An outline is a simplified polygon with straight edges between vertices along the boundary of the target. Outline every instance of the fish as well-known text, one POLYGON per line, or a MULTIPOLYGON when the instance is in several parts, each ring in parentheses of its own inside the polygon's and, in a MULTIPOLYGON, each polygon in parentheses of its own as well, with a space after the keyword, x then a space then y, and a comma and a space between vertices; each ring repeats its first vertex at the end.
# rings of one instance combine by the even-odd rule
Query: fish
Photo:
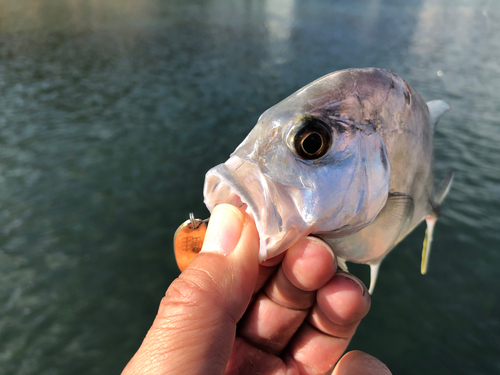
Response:
POLYGON ((217 204, 227 203, 244 208, 254 218, 259 235, 259 260, 263 261, 281 253, 302 237, 310 235, 321 238, 331 246, 338 260, 339 267, 347 271, 347 262, 370 265, 370 294, 374 289, 381 263, 391 250, 424 219, 427 225, 422 255, 421 272, 426 274, 435 224, 440 214, 440 207, 450 188, 453 178, 453 173, 447 173, 435 190, 433 183, 433 137, 438 119, 451 108, 441 99, 427 102, 397 74, 392 71, 376 68, 342 70, 328 74, 303 87, 262 114, 254 127, 225 163, 213 167, 206 173, 203 191, 205 204, 210 212, 217 204))

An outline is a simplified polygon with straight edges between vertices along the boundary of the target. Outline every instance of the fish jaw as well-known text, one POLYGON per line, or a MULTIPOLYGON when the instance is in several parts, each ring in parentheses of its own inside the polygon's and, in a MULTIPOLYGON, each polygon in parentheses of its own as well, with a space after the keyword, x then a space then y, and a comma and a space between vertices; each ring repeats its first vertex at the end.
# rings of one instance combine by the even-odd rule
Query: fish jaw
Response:
POLYGON ((260 237, 259 258, 261 262, 284 251, 300 238, 309 234, 310 228, 302 219, 295 206, 292 197, 298 194, 299 188, 281 186, 268 179, 257 166, 244 161, 237 156, 232 155, 226 162, 209 170, 206 175, 204 189, 204 202, 211 213, 216 204, 225 203, 242 207, 254 220, 260 237), (295 195, 293 190, 297 190, 295 195))

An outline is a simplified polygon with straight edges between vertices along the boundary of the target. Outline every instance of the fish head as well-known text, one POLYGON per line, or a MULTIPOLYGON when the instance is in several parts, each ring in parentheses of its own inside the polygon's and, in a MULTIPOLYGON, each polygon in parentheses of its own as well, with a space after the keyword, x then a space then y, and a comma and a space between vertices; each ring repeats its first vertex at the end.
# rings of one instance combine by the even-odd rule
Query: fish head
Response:
POLYGON ((219 203, 227 203, 244 207, 255 221, 260 237, 260 249, 259 256, 261 261, 274 256, 285 250, 301 237, 311 234, 329 233, 329 236, 345 236, 360 230, 371 222, 386 203, 389 187, 390 165, 383 139, 377 131, 375 122, 363 115, 364 107, 352 88, 352 82, 341 79, 334 73, 313 82, 263 113, 255 126, 226 162, 209 170, 206 175, 204 189, 205 203, 210 211, 219 203))

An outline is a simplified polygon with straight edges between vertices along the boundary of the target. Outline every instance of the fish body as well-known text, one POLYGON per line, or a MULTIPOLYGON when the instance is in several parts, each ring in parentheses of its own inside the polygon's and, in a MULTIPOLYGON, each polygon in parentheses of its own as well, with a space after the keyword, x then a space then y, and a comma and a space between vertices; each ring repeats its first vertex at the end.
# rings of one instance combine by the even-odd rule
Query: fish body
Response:
POLYGON ((367 68, 342 70, 325 76, 309 84, 263 113, 250 133, 231 155, 228 161, 213 168, 207 172, 204 189, 205 202, 210 212, 217 203, 245 204, 246 210, 254 217, 260 238, 260 261, 276 255, 285 250, 301 237, 312 234, 323 239, 333 247, 342 268, 346 269, 345 261, 370 265, 372 272, 370 291, 374 287, 380 263, 393 248, 425 218, 428 225, 422 272, 426 269, 434 224, 439 214, 439 207, 449 188, 452 178, 448 175, 435 192, 433 186, 433 133, 439 117, 450 108, 442 101, 425 102, 406 82, 395 73, 383 69, 367 68))

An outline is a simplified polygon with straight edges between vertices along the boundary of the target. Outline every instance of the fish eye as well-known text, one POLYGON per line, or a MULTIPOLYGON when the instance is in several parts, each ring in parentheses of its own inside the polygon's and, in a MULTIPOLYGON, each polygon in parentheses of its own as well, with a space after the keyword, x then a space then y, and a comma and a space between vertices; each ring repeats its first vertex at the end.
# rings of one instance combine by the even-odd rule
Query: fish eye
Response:
POLYGON ((312 160, 317 159, 326 154, 330 147, 332 142, 332 139, 329 127, 324 123, 316 119, 305 121, 299 129, 294 137, 294 146, 296 154, 301 158, 307 160, 312 160))

